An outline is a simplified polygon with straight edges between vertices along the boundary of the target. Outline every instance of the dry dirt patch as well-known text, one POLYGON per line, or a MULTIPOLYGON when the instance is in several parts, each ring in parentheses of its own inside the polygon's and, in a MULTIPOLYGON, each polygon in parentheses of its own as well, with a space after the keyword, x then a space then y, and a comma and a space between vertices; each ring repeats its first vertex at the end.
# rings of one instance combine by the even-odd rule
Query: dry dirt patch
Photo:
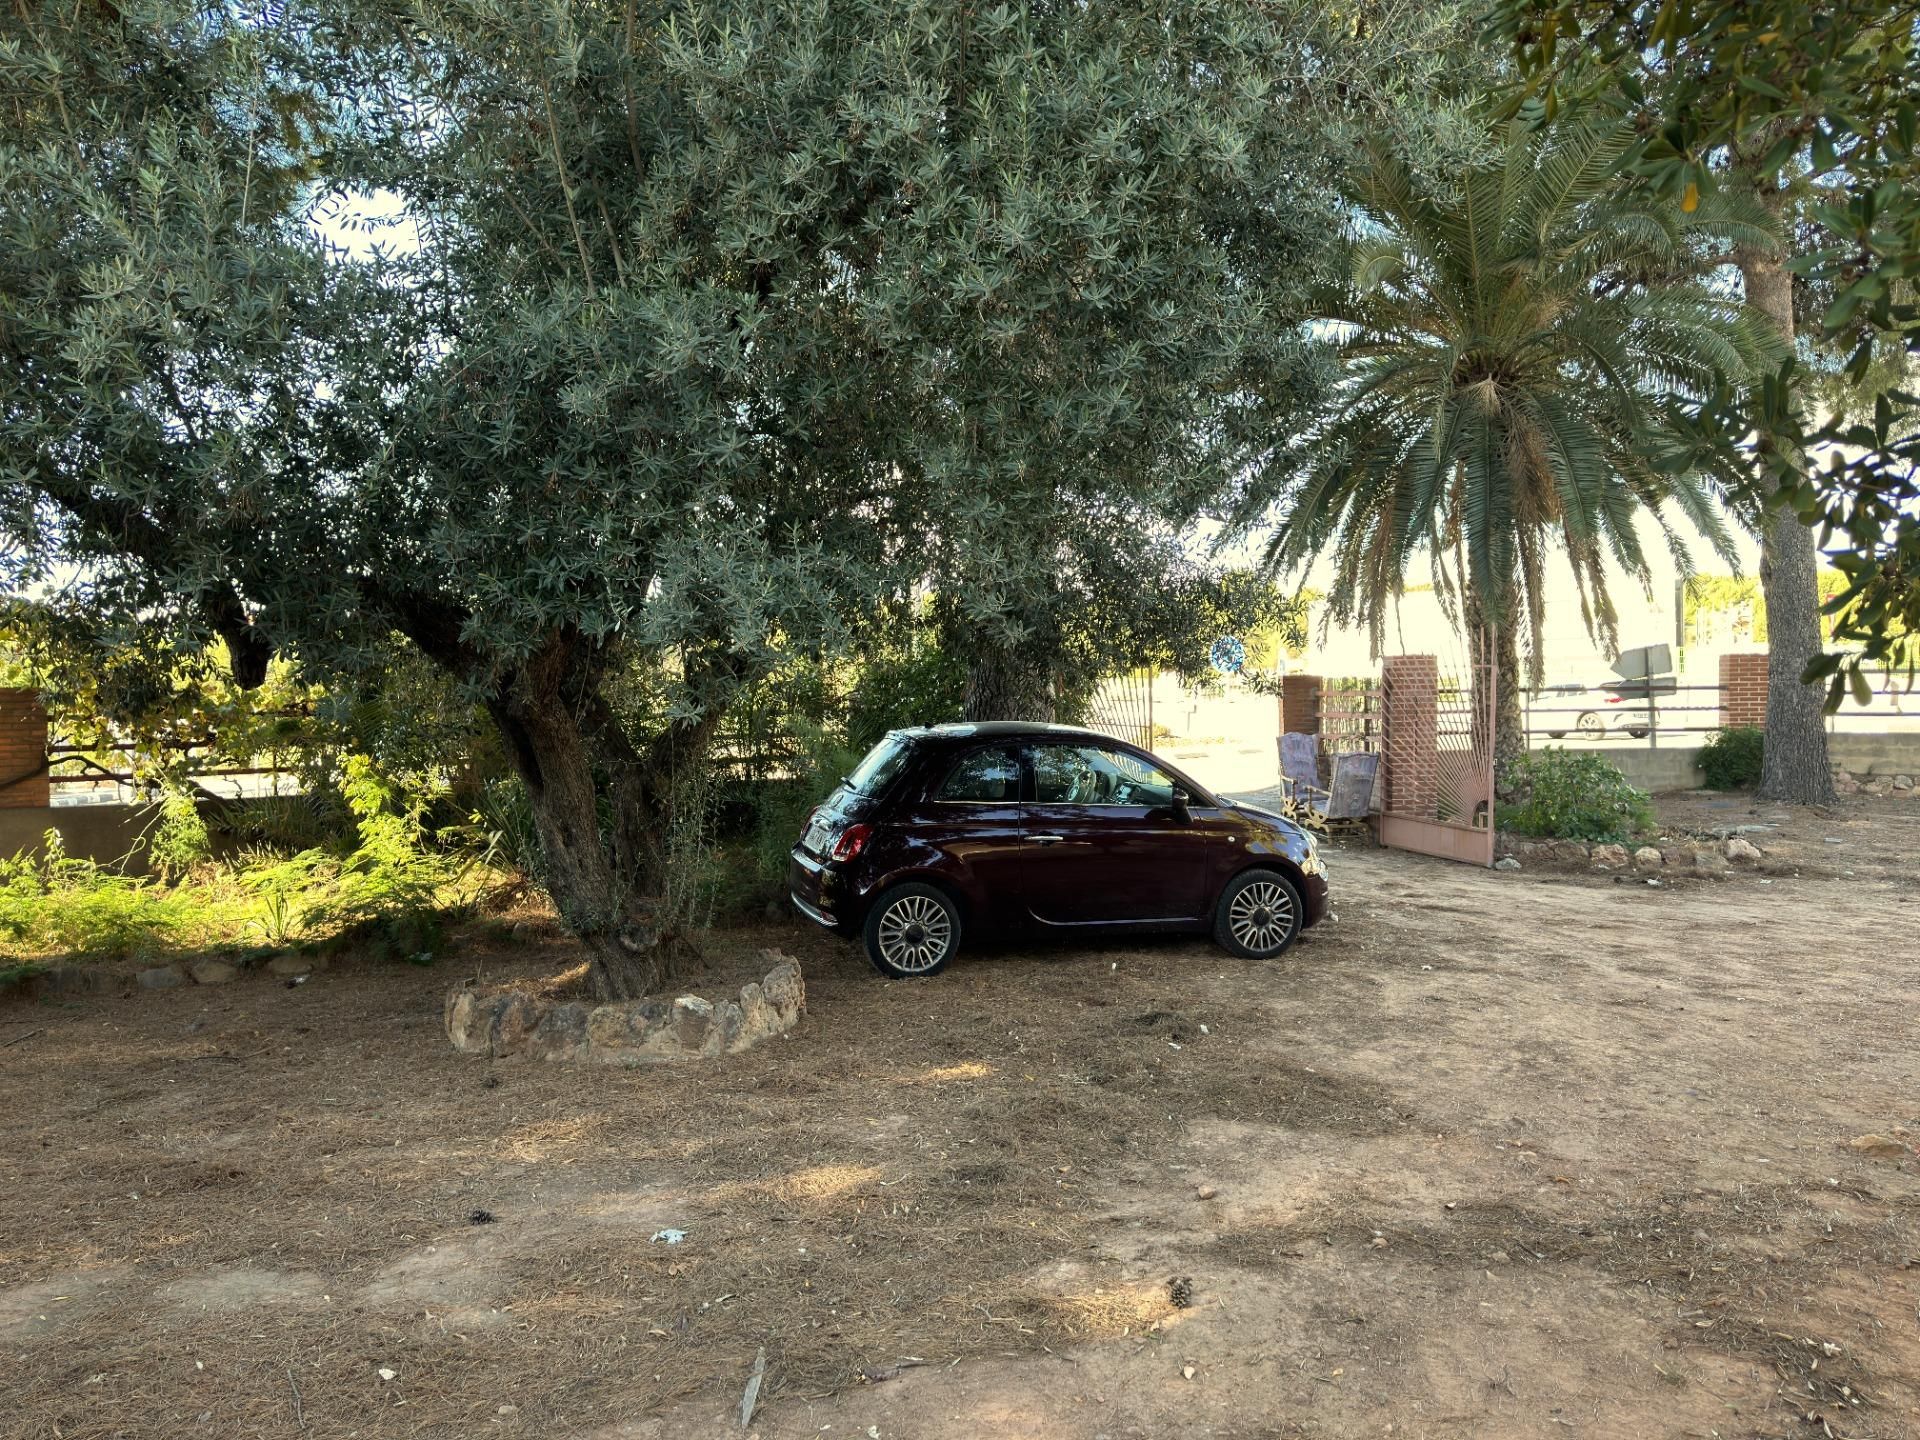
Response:
MULTIPOLYGON (((293 990, 265 982, 0 1010, 0 1036, 45 1031, 0 1053, 7 1219, 0 1231, 0 1435, 723 1435, 757 1350, 769 1353, 761 1435, 1014 1436, 1547 1435, 1914 1436, 1920 1403, 1920 1184, 1915 1162, 1848 1150, 1855 1135, 1920 1130, 1920 1068, 1911 1039, 1920 986, 1910 922, 1878 878, 1776 874, 1653 889, 1343 851, 1334 866, 1339 920, 1278 965, 1247 965, 1185 940, 972 957, 930 984, 881 983, 853 951, 799 928, 762 927, 728 943, 790 949, 807 965, 809 1016, 791 1037, 686 1070, 598 1073, 453 1055, 439 1032, 438 999, 461 973, 547 975, 567 957, 559 941, 480 944, 433 971, 336 968, 293 990)), ((1850 824, 1862 848, 1895 857, 1902 833, 1867 807, 1850 824)))

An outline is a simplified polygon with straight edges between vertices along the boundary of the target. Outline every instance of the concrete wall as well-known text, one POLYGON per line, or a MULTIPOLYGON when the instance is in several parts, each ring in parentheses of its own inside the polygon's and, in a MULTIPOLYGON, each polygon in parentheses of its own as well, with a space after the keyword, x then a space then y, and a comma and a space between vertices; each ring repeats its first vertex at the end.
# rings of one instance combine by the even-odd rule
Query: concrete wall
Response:
POLYGON ((0 856, 11 856, 23 850, 40 851, 45 832, 51 829, 59 833, 67 855, 109 864, 126 859, 129 873, 142 873, 145 868, 145 836, 161 819, 158 806, 94 805, 26 808, 14 807, 0 808, 0 856))
MULTIPOLYGON (((1839 732, 1829 736, 1830 759, 1835 767, 1856 777, 1906 775, 1920 777, 1920 732, 1881 734, 1839 732)), ((1672 748, 1663 745, 1659 750, 1642 747, 1595 750, 1617 766, 1635 786, 1655 792, 1699 787, 1698 746, 1672 748)))

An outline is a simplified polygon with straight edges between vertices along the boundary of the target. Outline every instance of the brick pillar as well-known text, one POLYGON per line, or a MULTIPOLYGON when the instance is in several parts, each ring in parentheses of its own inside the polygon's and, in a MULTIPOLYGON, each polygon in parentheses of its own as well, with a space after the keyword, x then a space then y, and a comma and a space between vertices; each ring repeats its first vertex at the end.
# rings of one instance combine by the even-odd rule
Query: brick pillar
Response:
POLYGON ((1439 787, 1437 732, 1438 708, 1438 670, 1435 656, 1388 656, 1383 663, 1382 691, 1385 739, 1385 808, 1397 814, 1431 817, 1437 808, 1439 787))
POLYGON ((47 718, 35 691, 24 689, 0 689, 0 808, 46 808, 51 802, 46 763, 48 736, 47 718))
POLYGON ((1289 674, 1282 677, 1280 704, 1281 733, 1302 733, 1317 734, 1320 730, 1320 699, 1323 680, 1318 675, 1289 674))
POLYGON ((1719 723, 1722 728, 1739 727, 1764 727, 1766 722, 1769 656, 1764 652, 1724 653, 1719 658, 1720 706, 1719 723))

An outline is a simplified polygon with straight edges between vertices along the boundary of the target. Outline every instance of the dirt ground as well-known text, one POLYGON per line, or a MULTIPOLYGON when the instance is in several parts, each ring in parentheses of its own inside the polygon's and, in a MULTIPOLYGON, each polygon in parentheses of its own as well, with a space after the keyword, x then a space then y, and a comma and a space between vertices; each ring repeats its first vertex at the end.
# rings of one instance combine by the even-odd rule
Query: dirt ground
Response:
MULTIPOLYGON (((337 967, 294 989, 263 975, 220 987, 0 1005, 0 1434, 11 1436, 526 1436, 629 1440, 738 1435, 742 1385, 766 1353, 754 1435, 924 1437, 1920 1437, 1920 801, 1883 800, 1748 833, 1769 855, 1762 870, 1653 885, 1601 876, 1497 873, 1355 848, 1333 856, 1337 918, 1279 963, 1250 965, 1188 940, 971 956, 930 982, 882 983, 851 947, 786 924, 728 937, 737 950, 776 944, 804 961, 810 1012, 795 1033, 736 1058, 684 1067, 594 1071, 456 1056, 440 1031, 441 996, 464 976, 550 973, 567 959, 558 938, 474 941, 434 969, 337 967)), ((1771 823, 1745 802, 1689 797, 1662 806, 1676 832, 1771 823)))

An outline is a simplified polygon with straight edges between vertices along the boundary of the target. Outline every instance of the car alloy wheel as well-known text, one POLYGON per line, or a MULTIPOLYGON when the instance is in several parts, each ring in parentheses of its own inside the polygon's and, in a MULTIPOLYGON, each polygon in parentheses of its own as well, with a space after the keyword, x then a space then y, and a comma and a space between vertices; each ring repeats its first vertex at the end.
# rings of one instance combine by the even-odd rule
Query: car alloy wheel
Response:
POLYGON ((883 974, 898 978, 920 977, 938 972, 957 949, 960 929, 959 918, 951 899, 929 885, 913 884, 900 886, 882 896, 869 915, 865 929, 870 959, 883 974))
POLYGON ((1251 958, 1267 958, 1284 952, 1299 933, 1303 918, 1300 896, 1294 885, 1279 873, 1256 870, 1230 883, 1217 905, 1215 939, 1233 953, 1251 958))
POLYGON ((1606 723, 1596 712, 1583 712, 1577 719, 1577 730, 1583 738, 1596 741, 1604 738, 1606 734, 1606 723))

